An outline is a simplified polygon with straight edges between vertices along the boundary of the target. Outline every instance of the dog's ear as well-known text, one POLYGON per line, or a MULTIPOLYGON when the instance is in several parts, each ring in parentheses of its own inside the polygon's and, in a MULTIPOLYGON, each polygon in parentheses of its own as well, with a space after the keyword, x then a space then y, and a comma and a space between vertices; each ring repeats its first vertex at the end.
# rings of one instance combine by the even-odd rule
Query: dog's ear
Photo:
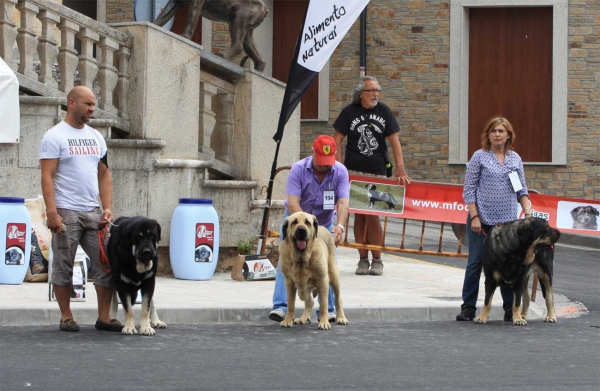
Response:
POLYGON ((284 221, 282 228, 282 237, 281 239, 282 241, 286 239, 287 235, 287 233, 289 222, 288 218, 287 217, 284 221))
POLYGON ((318 230, 319 226, 318 222, 317 217, 313 215, 313 222, 314 236, 316 239, 318 236, 318 230))
POLYGON ((158 235, 157 239, 157 242, 160 242, 161 238, 161 227, 159 223, 155 220, 156 221, 156 225, 157 237, 158 235))
POLYGON ((595 208, 591 206, 589 206, 590 212, 588 213, 591 213, 597 216, 600 216, 600 212, 595 208))
POLYGON ((575 208, 571 211, 571 215, 574 220, 577 216, 578 212, 581 207, 577 207, 575 208))

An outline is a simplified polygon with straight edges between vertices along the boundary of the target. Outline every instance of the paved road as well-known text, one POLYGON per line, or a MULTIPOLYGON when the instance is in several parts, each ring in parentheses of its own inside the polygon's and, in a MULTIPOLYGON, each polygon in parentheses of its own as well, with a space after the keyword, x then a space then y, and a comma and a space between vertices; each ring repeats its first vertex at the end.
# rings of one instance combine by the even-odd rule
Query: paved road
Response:
MULTIPOLYGON (((96 331, 88 326, 78 333, 68 334, 47 326, 0 327, 0 390, 261 390, 345 390, 349 389, 390 390, 406 389, 417 390, 562 390, 569 391, 600 389, 600 253, 574 248, 556 247, 556 291, 583 303, 591 312, 576 319, 562 319, 555 325, 532 320, 527 327, 517 327, 499 320, 480 326, 467 322, 368 323, 354 322, 348 326, 334 326, 330 332, 319 332, 313 325, 283 329, 276 323, 181 326, 170 326, 153 337, 130 336, 96 331)), ((430 261, 465 267, 465 259, 431 257, 430 261)))
POLYGON ((569 319, 556 324, 535 322, 526 327, 518 327, 499 321, 483 325, 460 322, 389 323, 355 323, 348 326, 334 326, 331 332, 320 332, 310 326, 282 329, 275 323, 240 325, 172 326, 153 337, 134 336, 129 338, 87 329, 71 334, 62 333, 48 327, 0 327, 2 356, 0 370, 0 390, 246 390, 397 390, 401 389, 420 390, 597 390, 600 385, 598 322, 589 317, 569 319))

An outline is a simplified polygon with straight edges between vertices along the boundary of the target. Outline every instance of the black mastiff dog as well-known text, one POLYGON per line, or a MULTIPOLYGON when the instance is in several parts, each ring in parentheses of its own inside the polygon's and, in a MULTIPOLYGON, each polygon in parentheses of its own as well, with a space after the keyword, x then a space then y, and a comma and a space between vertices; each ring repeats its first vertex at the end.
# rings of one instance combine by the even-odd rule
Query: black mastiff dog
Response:
POLYGON ((120 217, 114 221, 110 231, 110 236, 107 255, 110 262, 115 285, 125 313, 126 319, 122 334, 136 334, 135 322, 132 308, 140 288, 142 295, 142 310, 140 322, 140 334, 149 335, 155 335, 155 328, 165 328, 166 324, 158 319, 153 298, 155 286, 155 279, 158 263, 157 250, 161 235, 161 228, 158 221, 139 216, 135 217, 120 217))
POLYGON ((374 208, 375 202, 380 201, 385 202, 391 210, 395 210, 394 202, 397 202, 392 193, 387 192, 383 192, 376 190, 378 188, 373 184, 367 184, 366 187, 368 193, 369 203, 369 208, 374 208))
POLYGON ((493 228, 485 239, 483 253, 483 267, 485 278, 485 294, 484 307, 480 315, 474 319, 474 323, 486 323, 489 317, 492 303, 492 299, 497 286, 507 285, 512 287, 514 299, 513 308, 513 324, 520 326, 528 325, 526 320, 530 302, 527 286, 533 268, 538 274, 543 294, 546 302, 547 312, 545 322, 556 322, 553 300, 552 286, 554 250, 553 246, 560 237, 560 231, 549 226, 548 222, 540 218, 530 217, 522 220, 516 220, 493 228))

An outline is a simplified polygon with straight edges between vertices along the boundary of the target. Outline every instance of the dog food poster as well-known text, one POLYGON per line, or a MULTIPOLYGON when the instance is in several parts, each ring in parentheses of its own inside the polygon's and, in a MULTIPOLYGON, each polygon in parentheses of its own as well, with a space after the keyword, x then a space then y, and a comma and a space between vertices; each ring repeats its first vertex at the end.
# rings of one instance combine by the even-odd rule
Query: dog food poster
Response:
POLYGON ((366 211, 376 211, 385 212, 389 214, 402 214, 404 210, 405 198, 405 187, 397 185, 372 182, 370 181, 363 181, 351 180, 350 185, 349 207, 352 209, 366 211))
POLYGON ((556 224, 557 228, 561 229, 586 230, 599 231, 600 213, 600 204, 595 204, 587 202, 559 201, 557 208, 557 219, 556 224))
POLYGON ((26 229, 26 224, 22 223, 8 223, 6 231, 6 242, 5 265, 23 265, 25 262, 26 229))
POLYGON ((195 262, 213 262, 214 235, 214 224, 210 223, 197 223, 196 226, 195 257, 195 262))

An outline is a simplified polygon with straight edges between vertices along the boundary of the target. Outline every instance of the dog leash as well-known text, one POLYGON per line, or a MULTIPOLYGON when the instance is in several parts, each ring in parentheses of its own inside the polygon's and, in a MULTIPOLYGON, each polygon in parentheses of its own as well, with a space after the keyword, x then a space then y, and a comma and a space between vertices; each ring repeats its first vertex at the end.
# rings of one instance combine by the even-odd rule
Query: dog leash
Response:
POLYGON ((111 268, 110 262, 106 254, 105 249, 105 243, 106 239, 110 237, 109 225, 114 226, 119 226, 114 224, 109 220, 105 220, 110 224, 98 229, 99 253, 100 263, 103 270, 108 273, 111 273, 112 269, 111 268))

